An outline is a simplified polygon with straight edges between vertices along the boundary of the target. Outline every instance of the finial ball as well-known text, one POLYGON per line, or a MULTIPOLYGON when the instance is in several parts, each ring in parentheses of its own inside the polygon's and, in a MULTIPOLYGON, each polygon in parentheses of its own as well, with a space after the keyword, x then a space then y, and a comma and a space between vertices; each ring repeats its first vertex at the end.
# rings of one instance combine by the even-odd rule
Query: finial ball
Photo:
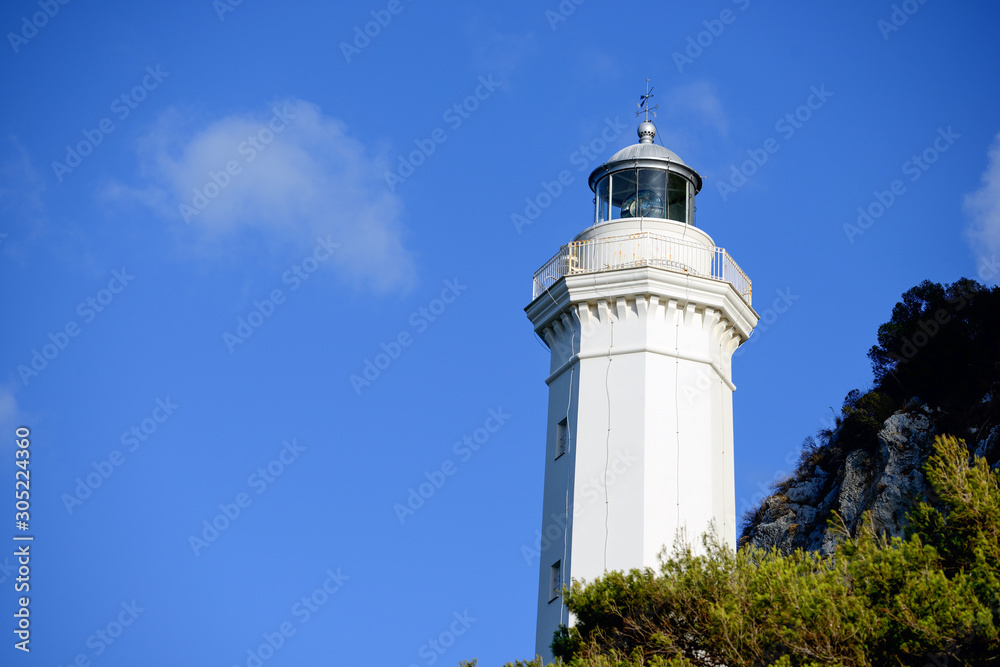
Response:
POLYGON ((656 134, 656 127, 651 121, 643 121, 638 127, 638 135, 640 139, 640 143, 653 143, 653 140, 656 134))

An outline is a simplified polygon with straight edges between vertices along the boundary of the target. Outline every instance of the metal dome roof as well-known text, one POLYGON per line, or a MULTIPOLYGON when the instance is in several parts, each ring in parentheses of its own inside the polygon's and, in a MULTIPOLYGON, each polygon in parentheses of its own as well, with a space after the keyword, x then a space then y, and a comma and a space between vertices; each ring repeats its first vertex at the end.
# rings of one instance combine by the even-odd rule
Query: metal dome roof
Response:
POLYGON ((650 143, 638 143, 626 147, 615 153, 606 163, 610 163, 627 160, 642 159, 661 159, 668 160, 673 163, 687 166, 677 154, 661 145, 650 143))

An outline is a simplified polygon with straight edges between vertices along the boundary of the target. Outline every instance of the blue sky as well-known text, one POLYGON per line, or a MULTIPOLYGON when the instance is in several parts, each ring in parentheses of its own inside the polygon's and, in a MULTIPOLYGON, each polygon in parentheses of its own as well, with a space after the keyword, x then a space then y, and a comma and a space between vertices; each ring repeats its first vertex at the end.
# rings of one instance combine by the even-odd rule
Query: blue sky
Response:
MULTIPOLYGON (((14 536, 15 427, 30 428, 31 654, 16 651, 9 631, 0 663, 38 665, 451 665, 478 656, 483 666, 532 655, 538 565, 522 555, 540 527, 547 356, 524 314, 533 272, 592 220, 588 173, 635 137, 634 106, 650 77, 661 140, 705 177, 696 219, 750 274, 761 325, 734 363, 737 506, 745 511, 854 388, 871 382, 867 351, 901 293, 925 278, 946 283, 966 275, 993 283, 1000 272, 1000 47, 995 38, 1000 8, 989 2, 764 3, 756 0, 693 3, 521 2, 438 5, 404 0, 367 3, 255 2, 94 3, 14 0, 0 8, 4 33, 0 149, 0 267, 4 320, 0 357, 1 499, 14 536), (424 482, 434 491, 412 515, 393 508, 424 482), (561 193, 539 198, 565 170, 561 193)), ((17 610, 13 555, 0 557, 2 614, 17 610)))

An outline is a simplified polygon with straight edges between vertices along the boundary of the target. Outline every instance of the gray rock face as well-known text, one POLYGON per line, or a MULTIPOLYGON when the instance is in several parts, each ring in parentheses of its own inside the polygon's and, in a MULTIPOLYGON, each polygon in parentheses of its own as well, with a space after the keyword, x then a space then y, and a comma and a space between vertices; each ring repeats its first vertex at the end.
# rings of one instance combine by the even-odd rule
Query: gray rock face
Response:
MULTIPOLYGON (((869 513, 875 531, 892 536, 904 536, 906 514, 916 502, 928 500, 931 491, 922 470, 933 450, 935 432, 934 421, 944 414, 930 408, 913 398, 908 410, 896 412, 886 420, 877 434, 877 442, 834 456, 826 449, 828 455, 812 458, 831 469, 815 465, 811 471, 797 470, 794 478, 777 486, 775 493, 765 499, 744 532, 741 543, 764 548, 776 547, 785 554, 799 548, 829 554, 835 549, 835 533, 827 529, 833 511, 840 516, 845 527, 852 533, 860 526, 865 513, 869 513)), ((971 455, 984 458, 996 469, 1000 469, 1000 427, 995 416, 988 413, 975 418, 980 421, 964 431, 973 434, 966 439, 971 455)), ((840 428, 830 436, 827 446, 838 451, 843 445, 840 428)), ((983 407, 991 401, 988 394, 983 400, 983 407)))
POLYGON ((933 448, 933 439, 928 418, 923 415, 908 416, 897 413, 888 419, 879 435, 881 470, 872 501, 867 509, 871 509, 873 525, 877 530, 895 536, 902 536, 906 513, 910 510, 912 500, 922 498, 927 487, 922 469, 933 448))
MULTIPOLYGON (((794 483, 782 494, 775 494, 766 499, 759 514, 746 533, 750 544, 765 548, 776 547, 786 554, 797 548, 831 553, 835 544, 833 534, 828 534, 826 522, 832 509, 840 515, 848 529, 853 531, 860 523, 865 512, 870 511, 874 528, 892 536, 902 536, 905 516, 913 501, 924 497, 927 486, 921 471, 932 449, 933 435, 929 419, 924 413, 900 413, 890 416, 878 434, 879 446, 875 454, 856 449, 848 454, 841 469, 834 475, 817 467, 811 477, 794 483)), ((991 438, 1000 441, 1000 429, 994 429, 991 438)))
POLYGON ((821 472, 823 473, 823 477, 817 476, 803 482, 798 483, 789 488, 785 495, 786 495, 789 501, 796 503, 801 503, 808 502, 815 497, 823 484, 826 473, 817 468, 821 472))

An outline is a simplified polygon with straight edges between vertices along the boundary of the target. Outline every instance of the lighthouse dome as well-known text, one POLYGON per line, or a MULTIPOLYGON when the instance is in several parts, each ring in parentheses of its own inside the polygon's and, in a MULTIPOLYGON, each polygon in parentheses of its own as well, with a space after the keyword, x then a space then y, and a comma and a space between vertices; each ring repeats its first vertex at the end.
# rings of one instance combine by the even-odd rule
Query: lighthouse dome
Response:
POLYGON ((666 160, 675 164, 687 166, 679 156, 674 152, 661 145, 650 143, 639 143, 625 147, 614 154, 608 161, 609 163, 648 158, 666 160))

